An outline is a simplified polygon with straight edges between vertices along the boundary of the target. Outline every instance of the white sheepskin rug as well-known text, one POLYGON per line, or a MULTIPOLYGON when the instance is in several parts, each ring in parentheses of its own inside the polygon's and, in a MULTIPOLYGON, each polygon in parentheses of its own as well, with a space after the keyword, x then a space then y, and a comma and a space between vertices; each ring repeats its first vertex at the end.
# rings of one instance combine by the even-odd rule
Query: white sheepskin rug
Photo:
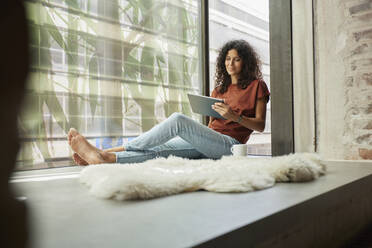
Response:
POLYGON ((271 187, 277 182, 301 182, 314 180, 325 173, 326 169, 317 154, 306 153, 269 158, 256 158, 225 156, 218 160, 203 159, 197 160, 192 160, 171 156, 167 158, 159 158, 141 163, 125 164, 109 164, 91 165, 82 170, 80 178, 81 183, 86 184, 90 189, 91 194, 100 198, 110 198, 122 200, 147 199, 186 192, 201 190, 216 192, 247 192, 271 187))

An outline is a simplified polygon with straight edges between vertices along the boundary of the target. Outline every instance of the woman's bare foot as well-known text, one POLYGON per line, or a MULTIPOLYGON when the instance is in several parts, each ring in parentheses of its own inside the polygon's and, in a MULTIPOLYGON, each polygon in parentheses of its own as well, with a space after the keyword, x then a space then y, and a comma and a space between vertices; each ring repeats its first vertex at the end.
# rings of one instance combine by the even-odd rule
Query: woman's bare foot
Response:
POLYGON ((73 159, 76 164, 79 165, 85 166, 89 164, 84 160, 76 153, 75 152, 72 156, 73 159))
MULTIPOLYGON (((72 156, 72 158, 77 165, 88 165, 88 163, 84 160, 76 153, 75 152, 72 156)), ((69 133, 68 134, 68 143, 71 147, 71 141, 73 136, 72 134, 76 131, 74 128, 72 131, 71 129, 69 133)))
POLYGON ((112 163, 114 163, 116 160, 115 154, 111 153, 105 152, 95 147, 88 142, 83 136, 78 133, 76 129, 72 128, 71 128, 68 134, 68 140, 71 147, 73 151, 77 153, 78 156, 88 164, 112 163))

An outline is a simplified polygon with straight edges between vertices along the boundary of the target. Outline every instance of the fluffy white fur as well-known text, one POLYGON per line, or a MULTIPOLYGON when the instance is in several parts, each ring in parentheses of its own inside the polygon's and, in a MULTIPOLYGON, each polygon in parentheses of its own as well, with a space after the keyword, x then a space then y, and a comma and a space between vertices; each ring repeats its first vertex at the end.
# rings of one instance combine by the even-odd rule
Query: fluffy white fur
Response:
POLYGON ((197 160, 190 160, 172 156, 168 158, 159 158, 141 163, 131 164, 110 164, 92 165, 82 170, 81 174, 80 181, 90 187, 90 192, 94 195, 101 198, 113 198, 118 200, 141 199, 146 199, 185 192, 194 191, 201 189, 216 192, 247 192, 267 188, 272 186, 277 182, 298 182, 314 180, 325 173, 326 169, 318 155, 309 153, 302 153, 270 158, 255 158, 226 156, 219 160, 211 160, 207 159, 197 160))

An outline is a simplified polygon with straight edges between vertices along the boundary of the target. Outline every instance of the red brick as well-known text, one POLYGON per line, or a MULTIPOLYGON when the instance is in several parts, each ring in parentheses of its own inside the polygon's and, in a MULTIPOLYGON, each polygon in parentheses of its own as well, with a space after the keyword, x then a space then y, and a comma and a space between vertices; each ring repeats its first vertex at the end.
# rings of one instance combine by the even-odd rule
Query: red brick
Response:
POLYGON ((364 44, 360 45, 354 49, 352 50, 351 50, 350 54, 351 56, 361 54, 365 52, 366 52, 367 48, 368 50, 368 46, 367 44, 364 44))
POLYGON ((351 15, 355 14, 362 13, 369 10, 370 8, 371 10, 371 5, 369 1, 365 1, 367 2, 361 2, 360 4, 356 4, 353 6, 349 8, 349 12, 351 15))
POLYGON ((345 83, 347 87, 352 87, 354 82, 354 78, 352 77, 347 77, 345 83))
POLYGON ((371 160, 372 160, 372 149, 368 149, 360 148, 359 151, 359 155, 362 159, 371 160))
POLYGON ((363 81, 365 81, 368 86, 372 86, 372 73, 364 73, 362 76, 363 81))
POLYGON ((366 129, 372 129, 372 121, 368 121, 370 122, 363 128, 366 129))
POLYGON ((364 14, 356 17, 357 19, 363 22, 367 22, 369 23, 372 17, 372 14, 370 13, 366 13, 368 14, 364 14))
POLYGON ((372 31, 370 28, 369 30, 365 30, 360 32, 357 32, 353 33, 355 41, 359 41, 361 39, 365 40, 368 39, 372 39, 372 31))
POLYGON ((365 112, 367 114, 371 114, 372 112, 372 104, 369 104, 365 112))
POLYGON ((369 141, 371 141, 372 134, 365 134, 363 135, 362 135, 356 138, 356 142, 359 144, 368 144, 369 141))

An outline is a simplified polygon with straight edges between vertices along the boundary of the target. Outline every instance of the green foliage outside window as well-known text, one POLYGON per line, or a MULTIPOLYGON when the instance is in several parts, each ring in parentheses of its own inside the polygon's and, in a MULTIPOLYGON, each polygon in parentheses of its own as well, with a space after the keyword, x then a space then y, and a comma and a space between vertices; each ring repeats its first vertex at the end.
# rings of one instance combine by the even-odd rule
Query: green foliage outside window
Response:
POLYGON ((135 136, 147 130, 176 111, 181 112, 193 117, 187 98, 187 92, 200 92, 199 53, 199 9, 196 1, 188 0, 138 0, 27 0, 26 4, 30 33, 30 51, 32 59, 24 110, 19 119, 21 133, 22 147, 18 157, 18 169, 35 168, 36 164, 40 167, 55 167, 55 161, 65 161, 71 154, 66 141, 66 133, 73 126, 102 148, 101 140, 109 138, 113 145, 123 143, 123 137, 135 136))

